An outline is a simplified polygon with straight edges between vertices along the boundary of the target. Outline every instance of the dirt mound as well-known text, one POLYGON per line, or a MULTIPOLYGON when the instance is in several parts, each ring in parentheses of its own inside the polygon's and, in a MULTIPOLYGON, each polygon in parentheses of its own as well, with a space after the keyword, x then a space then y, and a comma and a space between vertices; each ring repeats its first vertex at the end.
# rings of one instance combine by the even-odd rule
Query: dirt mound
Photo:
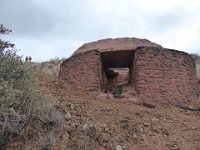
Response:
MULTIPOLYGON (((196 150, 200 150, 200 112, 187 109, 183 109, 172 106, 162 106, 158 105, 154 108, 149 108, 139 105, 135 105, 131 100, 109 99, 100 99, 95 97, 95 93, 89 93, 82 91, 75 91, 68 85, 57 79, 56 78, 44 73, 40 73, 38 77, 40 81, 40 85, 44 88, 46 92, 52 95, 57 101, 56 110, 59 111, 59 117, 64 119, 63 123, 59 130, 54 137, 49 138, 49 142, 52 142, 51 149, 56 150, 131 150, 135 149, 144 150, 161 150, 159 149, 168 150, 187 150, 191 149, 196 150)), ((38 143, 29 137, 30 141, 22 144, 24 145, 17 146, 14 140, 6 149, 28 149, 40 149, 44 148, 44 145, 40 144, 33 145, 33 143, 38 143)))
POLYGON ((69 100, 64 94, 60 100, 60 110, 66 114, 71 114, 70 118, 65 116, 66 118, 64 125, 65 132, 62 133, 61 137, 53 148, 58 150, 63 149, 78 150, 76 149, 100 150, 116 150, 124 149, 122 150, 143 149, 154 150, 167 149, 171 150, 186 149, 200 149, 200 113, 197 111, 186 110, 171 106, 167 107, 161 106, 156 106, 156 108, 149 108, 139 105, 134 105, 131 101, 121 100, 97 99, 92 95, 88 95, 84 93, 81 93, 74 95, 75 97, 69 100))

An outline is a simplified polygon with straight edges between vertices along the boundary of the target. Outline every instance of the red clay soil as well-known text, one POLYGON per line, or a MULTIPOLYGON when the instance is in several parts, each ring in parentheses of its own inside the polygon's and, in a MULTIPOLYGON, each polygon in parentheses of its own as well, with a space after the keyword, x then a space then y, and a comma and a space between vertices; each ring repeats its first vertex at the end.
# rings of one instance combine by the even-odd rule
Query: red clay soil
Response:
MULTIPOLYGON (((64 85, 58 80, 46 75, 40 75, 39 78, 41 82, 41 86, 45 88, 47 93, 51 93, 58 102, 56 108, 65 119, 62 126, 57 133, 57 139, 52 149, 55 150, 200 150, 200 112, 182 109, 172 106, 162 106, 158 105, 154 108, 149 108, 126 101, 122 101, 110 99, 97 99, 92 93, 80 92, 82 91, 77 92, 72 90, 66 85, 64 85)), ((25 143, 30 145, 31 149, 41 149, 41 146, 31 146, 34 142, 25 143)), ((26 149, 27 145, 20 149, 26 149)))

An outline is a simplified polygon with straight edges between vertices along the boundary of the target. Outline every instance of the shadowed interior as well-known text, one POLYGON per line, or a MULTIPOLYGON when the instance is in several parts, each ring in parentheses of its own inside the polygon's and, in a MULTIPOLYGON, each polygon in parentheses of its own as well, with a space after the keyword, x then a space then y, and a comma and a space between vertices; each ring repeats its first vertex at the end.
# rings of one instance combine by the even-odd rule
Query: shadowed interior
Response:
POLYGON ((121 94, 121 90, 123 85, 127 85, 131 83, 130 81, 131 67, 133 62, 134 52, 133 50, 124 50, 122 51, 117 51, 101 52, 101 62, 103 67, 102 72, 103 70, 103 76, 102 83, 104 88, 103 90, 107 93, 112 93, 117 94, 115 93, 121 94))
POLYGON ((101 52, 101 57, 102 63, 104 68, 130 68, 131 65, 133 60, 134 52, 133 50, 124 50, 120 51, 113 51, 105 52, 101 52))

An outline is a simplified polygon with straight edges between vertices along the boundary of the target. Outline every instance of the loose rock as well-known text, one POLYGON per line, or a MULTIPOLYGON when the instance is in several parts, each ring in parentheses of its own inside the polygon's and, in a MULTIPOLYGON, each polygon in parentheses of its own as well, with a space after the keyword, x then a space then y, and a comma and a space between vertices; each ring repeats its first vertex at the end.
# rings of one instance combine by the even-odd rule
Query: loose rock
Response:
POLYGON ((66 120, 70 120, 72 116, 71 115, 69 112, 67 112, 64 117, 65 117, 66 120))
POLYGON ((122 150, 122 146, 118 145, 116 146, 116 150, 122 150))

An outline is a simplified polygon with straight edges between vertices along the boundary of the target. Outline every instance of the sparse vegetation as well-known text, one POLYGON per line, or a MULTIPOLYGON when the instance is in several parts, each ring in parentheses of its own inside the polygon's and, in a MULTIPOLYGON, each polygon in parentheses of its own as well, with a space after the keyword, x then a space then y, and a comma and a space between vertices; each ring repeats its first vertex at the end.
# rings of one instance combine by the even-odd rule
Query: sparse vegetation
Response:
POLYGON ((55 57, 57 58, 51 59, 45 63, 50 63, 56 65, 60 64, 61 62, 65 60, 65 58, 62 58, 62 59, 55 57))
POLYGON ((47 74, 51 75, 55 77, 57 77, 59 72, 60 66, 60 65, 63 61, 65 59, 53 58, 55 59, 51 59, 51 60, 39 63, 30 63, 30 64, 32 67, 34 71, 41 72, 41 71, 46 73, 47 74))
MULTIPOLYGON (((27 63, 23 63, 20 56, 17 55, 17 50, 15 47, 15 45, 7 41, 0 39, 0 149, 12 139, 21 135, 25 132, 27 126, 26 125, 28 121, 36 119, 41 120, 46 116, 47 116, 50 108, 50 98, 46 95, 38 88, 36 80, 33 72, 31 68, 27 63)), ((0 25, 0 35, 9 34, 12 30, 7 29, 2 25, 0 25)), ((39 131, 35 130, 34 133, 39 131)))
POLYGON ((46 136, 40 137, 39 141, 43 149, 44 150, 51 150, 53 145, 55 144, 56 140, 55 133, 54 132, 50 132, 45 135, 46 136))

